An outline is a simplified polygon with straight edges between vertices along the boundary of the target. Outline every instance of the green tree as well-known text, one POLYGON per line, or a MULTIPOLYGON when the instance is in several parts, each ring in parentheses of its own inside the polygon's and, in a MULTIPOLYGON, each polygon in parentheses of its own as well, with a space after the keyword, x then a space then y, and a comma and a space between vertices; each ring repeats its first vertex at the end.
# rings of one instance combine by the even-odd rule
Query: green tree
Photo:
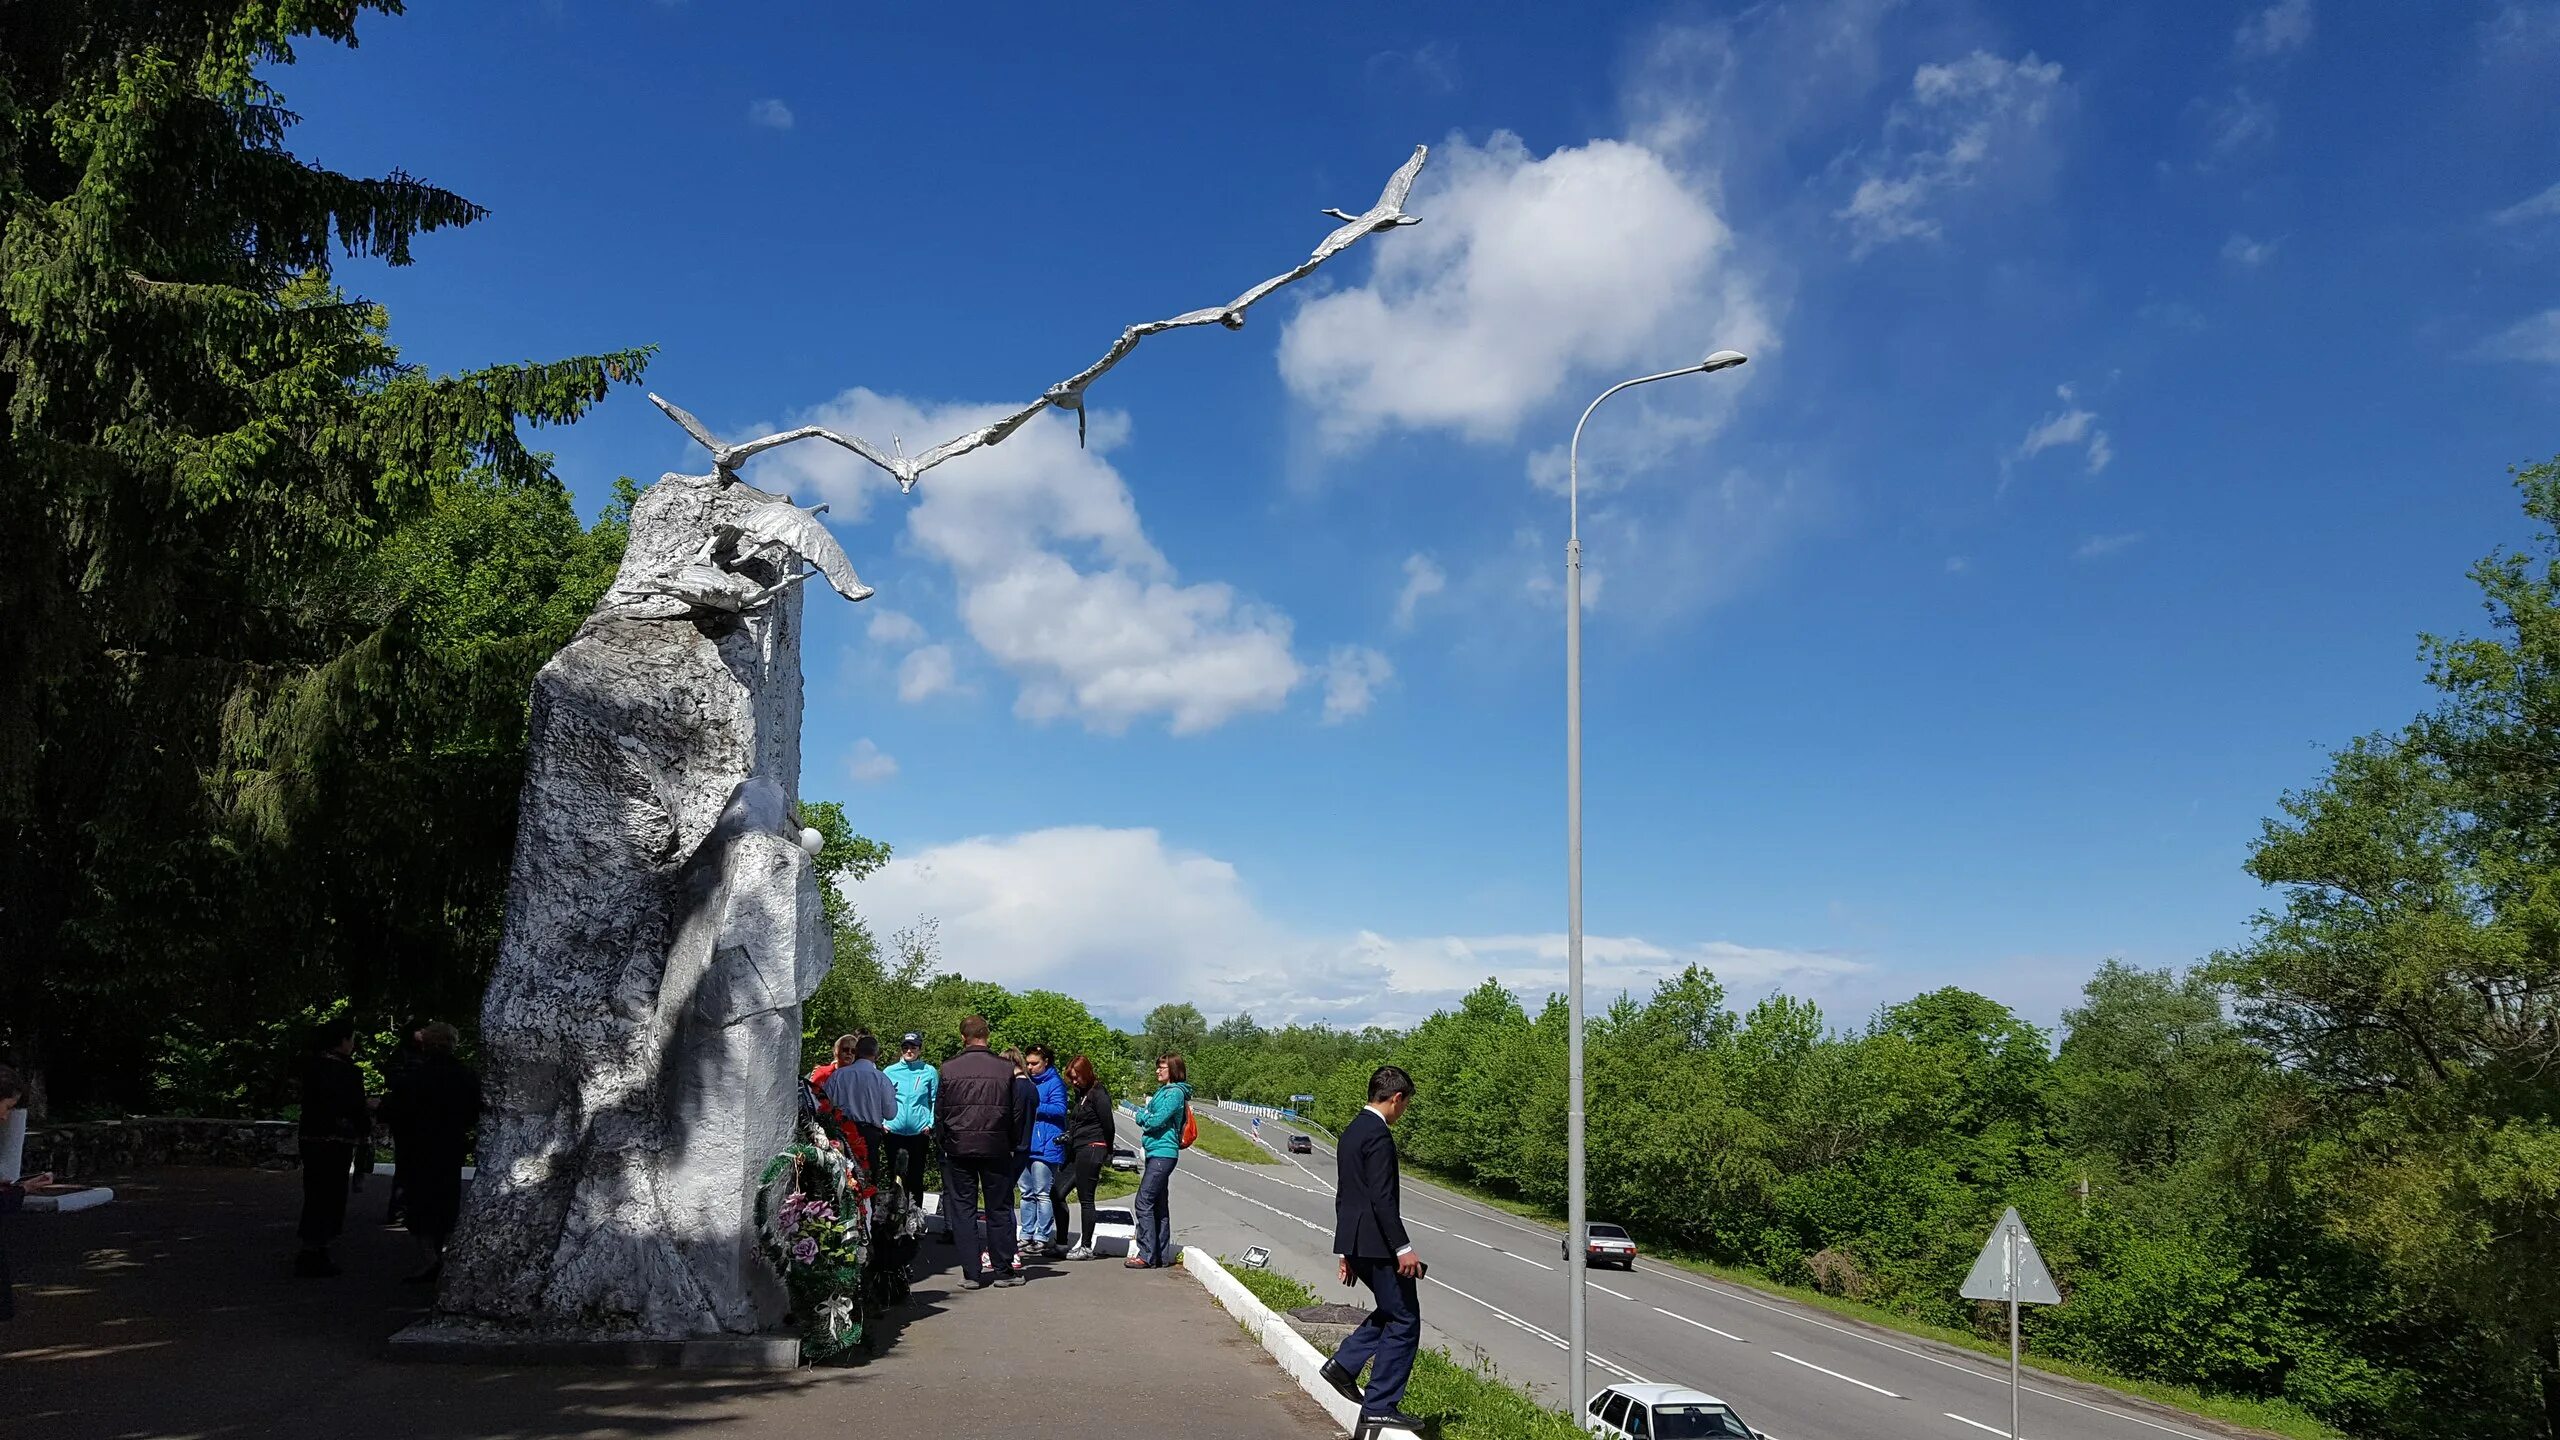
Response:
POLYGON ((2377 1256, 2397 1281, 2475 1324, 2536 1401, 2540 1434, 2560 1437, 2560 1070, 2560 738, 2560 462, 2519 474, 2525 511, 2539 526, 2534 552, 2495 553, 2472 570, 2492 620, 2491 635, 2422 642, 2437 705, 2401 732, 2355 740, 2313 789, 2288 796, 2251 853, 2250 872, 2284 892, 2282 908, 2261 914, 2251 944, 2216 958, 2214 976, 2238 989, 2242 1019, 2292 1072, 2312 1085, 2338 1122, 2309 1148, 2310 1177, 2327 1192, 2332 1230, 2377 1256))
MULTIPOLYGON (((455 652, 373 551, 446 499, 460 512, 480 502, 473 488, 558 493, 547 456, 526 447, 521 426, 569 422, 642 367, 642 350, 436 376, 400 361, 380 310, 330 284, 336 252, 409 264, 414 237, 481 218, 471 202, 401 174, 361 179, 302 162, 283 143, 293 119, 266 80, 309 37, 352 45, 357 17, 392 0, 313 5, 214 0, 151 6, 65 0, 0 8, 0 416, 0 524, 19 546, 0 588, 0 816, 1 1041, 28 1059, 133 1053, 130 1031, 100 1032, 98 1016, 165 1016, 250 956, 310 1001, 360 988, 388 1000, 373 953, 410 950, 433 920, 387 931, 373 885, 411 880, 358 850, 382 838, 378 825, 339 837, 349 801, 295 788, 373 753, 403 761, 374 799, 445 801, 436 845, 487 840, 489 712, 478 687, 508 668, 455 652), (421 672, 468 693, 412 685, 421 672)), ((442 883, 456 888, 430 911, 485 916, 484 875, 463 860, 393 899, 442 883)), ((540 617, 483 615, 520 642, 540 617)), ((391 962, 434 969, 450 950, 391 962)), ((495 804, 501 836, 511 824, 511 797, 495 804)))

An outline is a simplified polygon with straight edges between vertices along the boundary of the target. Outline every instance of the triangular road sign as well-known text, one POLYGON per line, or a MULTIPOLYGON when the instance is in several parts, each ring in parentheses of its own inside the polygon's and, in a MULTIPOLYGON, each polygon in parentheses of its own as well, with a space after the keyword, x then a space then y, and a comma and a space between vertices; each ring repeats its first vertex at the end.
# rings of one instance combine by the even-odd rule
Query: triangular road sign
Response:
POLYGON ((2015 1207, 2006 1210, 1960 1288, 1962 1298, 1993 1301, 2015 1300, 2023 1304, 2060 1304, 2062 1299, 2052 1275, 2040 1257, 2015 1207))

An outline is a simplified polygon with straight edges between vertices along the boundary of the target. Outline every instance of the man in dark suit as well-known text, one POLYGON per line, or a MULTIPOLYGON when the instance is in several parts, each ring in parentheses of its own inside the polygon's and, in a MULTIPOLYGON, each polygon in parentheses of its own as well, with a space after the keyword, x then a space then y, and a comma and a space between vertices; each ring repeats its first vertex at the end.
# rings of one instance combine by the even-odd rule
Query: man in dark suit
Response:
POLYGON ((1375 1299, 1375 1309, 1323 1367, 1323 1376, 1337 1391, 1361 1405, 1364 1431, 1373 1423, 1418 1430, 1421 1423, 1399 1409, 1418 1350, 1421 1324, 1417 1285, 1425 1270, 1401 1219, 1398 1155, 1389 1127, 1402 1117, 1414 1093, 1414 1083, 1403 1069, 1389 1064, 1372 1073, 1366 1106, 1343 1131, 1338 1144, 1335 1247, 1342 1284, 1363 1283, 1375 1299), (1372 1367, 1365 1396, 1357 1384, 1363 1365, 1372 1367))

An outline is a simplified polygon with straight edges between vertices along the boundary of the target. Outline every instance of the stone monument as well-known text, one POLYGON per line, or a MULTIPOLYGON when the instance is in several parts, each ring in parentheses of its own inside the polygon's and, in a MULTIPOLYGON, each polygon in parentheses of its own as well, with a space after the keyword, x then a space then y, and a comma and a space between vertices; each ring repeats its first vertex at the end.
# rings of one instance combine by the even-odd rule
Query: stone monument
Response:
POLYGON ((754 1195, 762 1167, 795 1139, 801 1006, 833 962, 813 862, 819 839, 793 813, 800 768, 802 582, 816 574, 848 601, 871 595, 816 514, 741 481, 738 467, 762 450, 808 438, 840 445, 891 474, 906 491, 932 466, 1004 439, 1047 407, 1082 412, 1086 387, 1153 333, 1211 323, 1240 329, 1248 307, 1368 235, 1416 222, 1400 208, 1428 154, 1419 146, 1366 213, 1325 212, 1341 222, 1302 263, 1222 304, 1127 328, 1100 359, 1001 420, 911 456, 812 425, 730 446, 677 406, 650 398, 712 454, 711 474, 664 476, 637 498, 621 570, 592 618, 537 674, 504 932, 481 1016, 486 1076, 476 1175, 446 1261, 435 1315, 397 1337, 400 1352, 424 1358, 557 1358, 732 1363, 688 1348, 775 1334, 785 1321, 785 1290, 755 1248, 754 1195))

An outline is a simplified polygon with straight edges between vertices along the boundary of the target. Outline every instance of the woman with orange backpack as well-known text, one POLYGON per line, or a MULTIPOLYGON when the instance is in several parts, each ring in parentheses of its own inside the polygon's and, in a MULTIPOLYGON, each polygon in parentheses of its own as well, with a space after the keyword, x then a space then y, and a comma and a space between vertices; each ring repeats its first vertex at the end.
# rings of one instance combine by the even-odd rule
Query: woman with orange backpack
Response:
POLYGON ((1189 1109, 1190 1093, 1185 1062, 1179 1054, 1168 1054, 1158 1059, 1155 1071, 1159 1086, 1137 1116, 1144 1155, 1144 1166, 1135 1201, 1135 1238, 1126 1269, 1165 1268, 1173 1263, 1168 1189, 1181 1152, 1198 1133, 1189 1109))

